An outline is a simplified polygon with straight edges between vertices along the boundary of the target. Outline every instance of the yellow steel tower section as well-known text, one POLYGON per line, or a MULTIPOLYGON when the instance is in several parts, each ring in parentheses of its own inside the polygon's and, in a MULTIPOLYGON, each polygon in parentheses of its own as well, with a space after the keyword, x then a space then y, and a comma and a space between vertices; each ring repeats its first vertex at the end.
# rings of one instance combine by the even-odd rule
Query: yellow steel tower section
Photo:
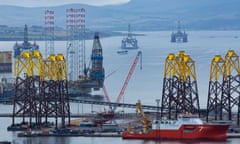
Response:
POLYGON ((164 71, 164 75, 162 95, 162 102, 161 113, 161 117, 163 117, 164 111, 167 111, 168 113, 168 117, 170 120, 171 116, 171 112, 175 110, 176 109, 175 105, 176 107, 175 100, 176 102, 175 97, 177 93, 176 89, 178 88, 173 88, 174 85, 172 84, 175 82, 177 82, 178 77, 176 76, 177 74, 177 69, 176 58, 174 54, 172 53, 171 53, 166 57, 165 62, 164 71))
POLYGON ((70 123, 70 112, 68 94, 67 79, 66 62, 64 57, 62 54, 54 55, 50 55, 47 60, 43 60, 40 51, 36 50, 32 52, 24 52, 15 60, 14 67, 14 73, 16 77, 15 95, 14 100, 13 114, 13 118, 12 125, 15 126, 15 116, 22 116, 23 121, 25 124, 25 116, 29 116, 29 122, 32 123, 34 119, 37 127, 42 127, 42 118, 44 117, 47 124, 49 116, 54 116, 56 121, 56 128, 58 124, 57 121, 60 116, 62 123, 62 127, 66 126, 65 125, 65 118, 68 117, 68 123, 70 123))
POLYGON ((23 75, 21 76, 21 74, 24 74, 24 76, 29 77, 33 75, 32 56, 31 56, 31 52, 25 51, 20 56, 17 57, 14 63, 14 74, 16 77, 19 77, 20 76, 23 77, 23 75))
POLYGON ((45 108, 46 108, 45 113, 45 118, 46 120, 49 115, 53 115, 55 116, 55 120, 56 128, 58 123, 58 118, 61 118, 61 126, 64 127, 65 125, 65 120, 66 116, 68 119, 68 123, 70 123, 70 114, 69 101, 68 94, 67 77, 66 62, 64 57, 61 53, 57 55, 50 55, 46 61, 47 72, 46 79, 47 77, 46 86, 47 87, 45 97, 46 101, 45 108))
POLYGON ((215 120, 220 119, 217 117, 220 117, 219 112, 221 108, 221 104, 222 86, 222 81, 224 74, 224 59, 219 55, 215 55, 211 62, 210 73, 209 85, 208 92, 207 112, 207 114, 206 120, 208 121, 209 119, 209 114, 212 112, 215 120))
POLYGON ((29 52, 22 52, 22 54, 17 57, 14 62, 14 74, 16 77, 15 93, 14 100, 13 110, 12 125, 15 125, 15 117, 19 115, 19 114, 23 114, 22 121, 22 122, 26 122, 24 114, 26 114, 26 112, 30 110, 30 106, 29 104, 30 100, 31 100, 29 96, 30 86, 30 78, 33 74, 33 70, 31 53, 29 52), (23 102, 21 101, 24 100, 23 102))
POLYGON ((66 65, 66 61, 63 55, 62 54, 58 54, 57 56, 56 54, 56 58, 57 62, 56 60, 57 64, 57 79, 60 80, 67 80, 67 74, 66 65))
POLYGON ((169 54, 165 61, 164 78, 163 88, 162 101, 162 116, 164 110, 167 110, 168 114, 168 118, 172 118, 171 114, 175 112, 175 119, 179 113, 195 113, 199 114, 199 102, 196 77, 195 63, 184 51, 180 51, 177 55, 169 54))
POLYGON ((239 57, 233 50, 229 50, 226 54, 224 58, 225 63, 224 68, 224 75, 222 87, 223 87, 222 92, 221 105, 220 118, 223 119, 223 112, 226 112, 228 115, 228 120, 232 120, 232 112, 235 106, 236 109, 237 107, 238 113, 238 115, 237 122, 239 126, 240 103, 240 99, 239 101, 240 95, 240 69, 239 71, 240 64, 239 57))
POLYGON ((39 76, 36 76, 36 74, 42 73, 42 68, 41 63, 42 61, 40 52, 36 50, 32 52, 24 51, 21 55, 17 57, 14 63, 14 73, 16 77, 15 94, 14 100, 13 115, 13 126, 15 122, 15 116, 22 115, 22 121, 25 122, 25 116, 29 114, 29 121, 31 124, 34 118, 35 120, 36 125, 40 125, 40 120, 38 116, 40 115, 40 97, 41 95, 39 89, 40 85, 39 76))
POLYGON ((34 68, 34 70, 37 72, 34 72, 34 75, 40 76, 39 77, 41 81, 45 80, 45 74, 46 76, 45 67, 45 63, 42 56, 41 52, 38 50, 36 50, 32 52, 32 60, 34 68))
POLYGON ((178 97, 177 105, 177 109, 178 111, 183 113, 187 112, 188 113, 192 113, 199 114, 199 109, 200 109, 199 105, 199 101, 198 92, 196 75, 195 62, 192 58, 183 51, 180 51, 177 56, 178 72, 178 91, 177 97, 178 97))
POLYGON ((56 68, 57 66, 55 56, 56 55, 51 54, 51 56, 50 54, 45 62, 46 64, 46 74, 47 72, 46 78, 49 80, 53 80, 53 81, 57 80, 57 74, 56 76, 57 72, 56 68))
POLYGON ((210 115, 214 115, 216 121, 217 119, 224 120, 222 119, 229 120, 233 120, 232 117, 232 112, 233 110, 237 110, 237 123, 239 126, 240 122, 240 69, 240 64, 239 57, 233 50, 229 50, 224 57, 223 59, 222 57, 218 55, 214 57, 211 64, 210 75, 209 88, 208 95, 207 116, 207 120, 208 122, 209 118, 210 115))
POLYGON ((59 100, 58 99, 59 104, 57 105, 59 108, 58 112, 61 118, 62 126, 63 128, 65 125, 65 118, 68 118, 68 124, 70 124, 70 108, 69 104, 68 89, 68 83, 66 65, 66 61, 63 55, 61 54, 59 54, 55 56, 57 67, 56 66, 57 71, 55 72, 57 72, 56 77, 57 75, 58 91, 58 96, 57 96, 59 100))

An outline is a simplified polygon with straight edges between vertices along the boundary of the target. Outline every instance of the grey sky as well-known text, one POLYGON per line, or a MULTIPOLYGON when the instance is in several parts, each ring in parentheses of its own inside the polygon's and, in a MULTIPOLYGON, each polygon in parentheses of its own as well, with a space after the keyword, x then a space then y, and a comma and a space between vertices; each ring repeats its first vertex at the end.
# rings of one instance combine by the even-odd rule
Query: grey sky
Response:
POLYGON ((33 7, 40 7, 45 6, 49 7, 52 6, 57 6, 67 4, 77 3, 80 4, 86 4, 98 6, 107 5, 115 4, 119 4, 124 3, 129 1, 131 0, 0 0, 0 5, 9 5, 16 6, 33 7))

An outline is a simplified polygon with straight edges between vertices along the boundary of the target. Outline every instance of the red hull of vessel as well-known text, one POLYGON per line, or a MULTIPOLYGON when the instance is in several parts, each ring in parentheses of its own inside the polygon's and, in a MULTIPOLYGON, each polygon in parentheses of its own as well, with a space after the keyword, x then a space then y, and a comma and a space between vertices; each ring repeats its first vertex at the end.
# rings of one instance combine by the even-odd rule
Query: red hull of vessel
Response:
POLYGON ((202 124, 204 125, 182 125, 179 129, 175 130, 173 129, 153 130, 149 133, 141 133, 123 132, 122 134, 122 138, 125 139, 198 139, 225 140, 227 137, 226 133, 229 126, 227 125, 208 125, 202 124))

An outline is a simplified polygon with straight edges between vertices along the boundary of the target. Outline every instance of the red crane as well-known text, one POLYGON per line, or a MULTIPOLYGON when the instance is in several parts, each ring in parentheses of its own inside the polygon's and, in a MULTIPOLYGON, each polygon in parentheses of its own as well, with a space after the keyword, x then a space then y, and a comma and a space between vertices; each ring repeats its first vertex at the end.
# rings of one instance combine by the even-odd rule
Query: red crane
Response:
MULTIPOLYGON (((132 64, 128 74, 126 78, 122 88, 117 98, 116 103, 119 103, 121 99, 124 94, 125 90, 132 75, 138 62, 138 61, 140 57, 140 69, 142 69, 142 52, 140 51, 138 51, 137 55, 134 60, 133 64, 132 64)), ((110 102, 110 99, 106 90, 105 86, 103 86, 103 91, 105 96, 107 100, 107 102, 110 102)))

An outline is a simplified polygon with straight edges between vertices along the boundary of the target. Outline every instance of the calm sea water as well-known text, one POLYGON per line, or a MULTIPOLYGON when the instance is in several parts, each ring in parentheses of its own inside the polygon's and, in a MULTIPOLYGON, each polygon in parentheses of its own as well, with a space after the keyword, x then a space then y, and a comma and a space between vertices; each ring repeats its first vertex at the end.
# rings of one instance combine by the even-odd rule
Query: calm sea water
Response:
MULTIPOLYGON (((136 103, 139 98, 144 105, 156 105, 156 99, 161 99, 164 67, 164 61, 169 53, 176 53, 183 50, 195 60, 196 66, 198 88, 201 108, 206 108, 209 77, 210 62, 215 55, 220 55, 224 57, 228 50, 233 50, 240 56, 240 31, 189 31, 189 43, 170 43, 170 31, 158 31, 156 32, 137 32, 146 35, 137 37, 142 55, 143 60, 142 63, 143 68, 141 71, 138 64, 129 82, 121 102, 130 103, 136 103)), ((122 37, 101 38, 101 32, 100 35, 100 40, 103 48, 104 64, 106 76, 105 85, 112 102, 115 102, 123 85, 125 79, 136 55, 139 50, 132 50, 126 55, 119 55, 116 53, 120 48, 120 44, 122 37)), ((94 144, 113 144, 111 143, 120 144, 143 144, 166 143, 178 144, 187 142, 179 142, 177 141, 171 142, 160 142, 136 140, 123 140, 120 138, 102 138, 80 137, 50 137, 28 138, 18 138, 16 132, 7 132, 7 128, 11 123, 11 118, 0 118, 0 141, 9 141, 20 144, 50 144, 54 143, 63 144, 89 143, 94 144)), ((71 112, 74 113, 82 112, 87 113, 91 112, 91 106, 79 104, 71 104, 71 112)), ((55 41, 55 52, 65 54, 66 50, 66 42, 62 41, 55 41)), ((16 42, 0 42, 0 50, 12 50, 13 44, 16 42)), ((86 60, 88 64, 90 60, 90 54, 92 47, 92 41, 86 41, 86 60)), ((0 113, 12 112, 12 106, 6 105, 0 105, 0 113)), ((220 143, 229 143, 231 144, 240 143, 240 139, 229 139, 226 141, 220 143)), ((45 42, 37 42, 40 46, 41 50, 44 56, 45 48, 44 50, 45 42)), ((93 111, 103 111, 104 107, 102 106, 93 106, 93 111)), ((212 142, 188 142, 189 143, 214 143, 212 142)), ((123 109, 119 108, 118 110, 135 111, 131 109, 123 109)), ((95 94, 103 94, 103 91, 96 91, 95 94)), ((5 74, 4 76, 10 76, 5 74)))

